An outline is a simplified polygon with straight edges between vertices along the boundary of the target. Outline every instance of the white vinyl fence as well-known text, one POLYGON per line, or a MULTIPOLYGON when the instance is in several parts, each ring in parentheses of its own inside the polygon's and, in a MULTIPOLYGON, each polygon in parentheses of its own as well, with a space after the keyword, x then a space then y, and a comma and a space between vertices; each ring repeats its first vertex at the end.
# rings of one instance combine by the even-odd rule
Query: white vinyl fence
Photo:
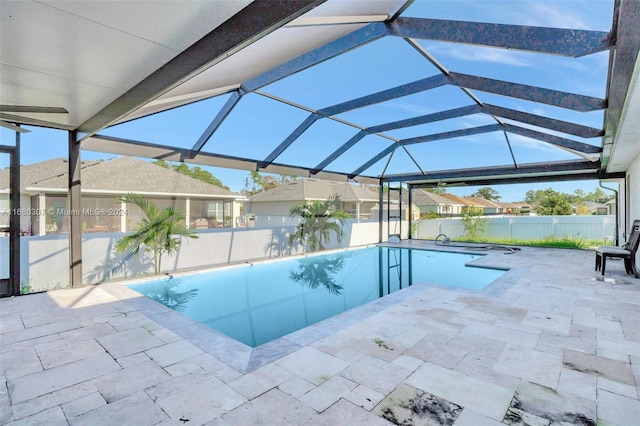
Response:
MULTIPOLYGON (((289 247, 289 235, 295 230, 294 226, 263 228, 228 228, 197 231, 199 238, 184 240, 178 253, 173 257, 163 257, 162 262, 162 271, 171 273, 181 271, 217 266, 231 263, 244 262, 302 253, 302 247, 289 247)), ((69 246, 67 234, 66 235, 21 237, 21 279, 23 287, 29 287, 30 292, 49 290, 68 287, 69 279, 69 246)), ((138 277, 150 274, 154 270, 151 260, 142 253, 136 257, 126 258, 115 250, 116 241, 124 234, 118 233, 105 233, 103 234, 86 234, 83 238, 83 278, 85 283, 97 283, 112 280, 138 277)), ((334 239, 327 245, 328 249, 378 243, 379 237, 379 226, 377 221, 358 222, 353 220, 347 222, 344 227, 345 236, 340 244, 334 239)), ((2 237, 0 241, 0 259, 8 259, 9 251, 9 238, 2 237)), ((8 276, 8 261, 0 263, 0 273, 8 276)))
MULTIPOLYGON (((486 217, 487 221, 485 231, 482 236, 499 239, 526 240, 535 240, 553 236, 558 237, 578 237, 590 240, 610 241, 615 235, 615 215, 597 215, 589 216, 577 215, 575 216, 527 216, 505 217, 486 217)), ((466 232, 461 218, 443 218, 443 219, 421 220, 413 237, 418 239, 434 239, 440 234, 444 234, 451 238, 461 238, 466 232)))

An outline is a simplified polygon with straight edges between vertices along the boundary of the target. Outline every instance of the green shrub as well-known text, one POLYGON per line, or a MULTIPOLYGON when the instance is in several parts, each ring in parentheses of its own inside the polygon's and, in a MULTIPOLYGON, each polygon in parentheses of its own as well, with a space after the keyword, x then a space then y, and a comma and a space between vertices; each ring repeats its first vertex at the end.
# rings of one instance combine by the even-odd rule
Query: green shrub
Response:
POLYGON ((465 231, 465 237, 472 239, 476 239, 485 232, 486 226, 488 222, 488 218, 482 218, 481 216, 483 213, 482 209, 473 207, 468 207, 464 212, 462 219, 465 231))
POLYGON ((436 212, 432 210, 427 211, 429 212, 421 212, 420 215, 420 219, 423 220, 437 219, 442 217, 441 215, 436 212))
POLYGON ((551 236, 543 239, 533 240, 498 239, 494 238, 478 238, 474 239, 468 238, 458 238, 454 241, 461 242, 486 243, 502 245, 528 246, 535 247, 565 248, 570 249, 588 249, 596 247, 603 244, 603 242, 598 240, 586 240, 579 236, 571 236, 559 237, 551 236))

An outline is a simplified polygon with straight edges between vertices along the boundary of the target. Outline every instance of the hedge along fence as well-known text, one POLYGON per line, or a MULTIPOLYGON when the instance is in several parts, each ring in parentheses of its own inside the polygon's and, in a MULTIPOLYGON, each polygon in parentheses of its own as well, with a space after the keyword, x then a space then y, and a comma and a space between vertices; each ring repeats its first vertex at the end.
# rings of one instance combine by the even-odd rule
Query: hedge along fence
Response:
MULTIPOLYGON (((529 216, 507 217, 483 217, 487 220, 485 231, 481 236, 491 238, 509 240, 537 240, 549 237, 580 237, 584 239, 607 241, 615 237, 615 215, 581 216, 529 216)), ((421 220, 413 237, 419 239, 433 239, 440 234, 444 234, 451 238, 462 238, 465 234, 465 229, 461 218, 444 218, 440 219, 421 220)))

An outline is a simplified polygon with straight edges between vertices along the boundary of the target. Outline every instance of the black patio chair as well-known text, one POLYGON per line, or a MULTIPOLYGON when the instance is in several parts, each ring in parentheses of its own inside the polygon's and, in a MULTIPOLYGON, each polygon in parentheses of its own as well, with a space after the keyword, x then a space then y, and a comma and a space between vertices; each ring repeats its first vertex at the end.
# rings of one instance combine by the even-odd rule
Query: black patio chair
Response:
POLYGON ((624 262, 626 273, 634 275, 635 278, 640 278, 640 276, 636 267, 636 255, 640 242, 640 220, 634 220, 630 235, 627 242, 621 247, 601 246, 596 249, 595 271, 601 271, 601 275, 604 276, 605 272, 607 258, 622 258, 624 262))

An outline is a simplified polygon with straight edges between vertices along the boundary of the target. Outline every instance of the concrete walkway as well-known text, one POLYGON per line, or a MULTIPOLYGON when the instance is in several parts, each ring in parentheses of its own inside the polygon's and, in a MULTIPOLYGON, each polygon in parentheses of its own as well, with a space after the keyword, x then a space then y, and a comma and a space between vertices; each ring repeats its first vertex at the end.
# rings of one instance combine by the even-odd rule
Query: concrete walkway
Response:
MULTIPOLYGON (((637 425, 640 418, 640 280, 625 275, 622 262, 609 261, 606 281, 597 281, 593 270, 594 252, 527 248, 512 254, 491 250, 481 262, 511 269, 484 291, 469 291, 419 284, 253 350, 140 296, 118 283, 0 300, 0 360, 2 383, 0 390, 0 423, 19 425, 204 425, 378 425, 393 424, 477 426, 486 425, 637 425)), ((429 243, 413 243, 430 248, 429 243)))

